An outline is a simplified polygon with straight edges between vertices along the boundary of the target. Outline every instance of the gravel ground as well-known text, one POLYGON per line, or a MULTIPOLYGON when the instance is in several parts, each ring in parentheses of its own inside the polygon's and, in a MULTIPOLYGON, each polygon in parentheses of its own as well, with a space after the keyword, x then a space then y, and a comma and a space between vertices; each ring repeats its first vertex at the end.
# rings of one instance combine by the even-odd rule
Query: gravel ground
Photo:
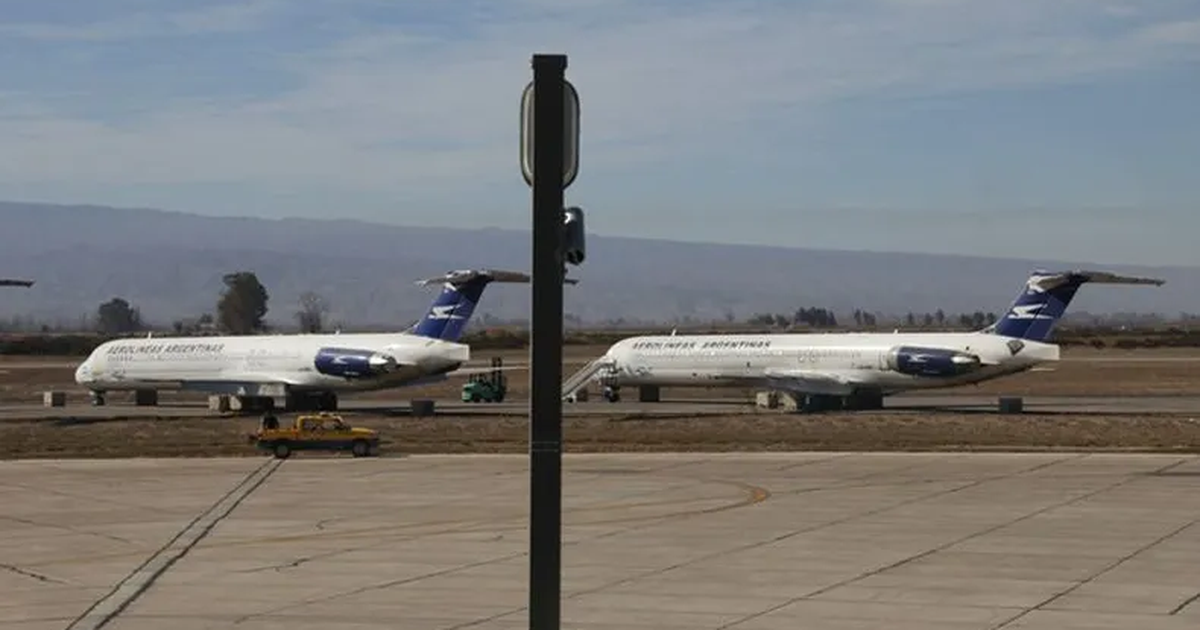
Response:
MULTIPOLYGON (((864 415, 840 414, 806 416, 766 414, 660 420, 605 418, 569 419, 564 426, 567 452, 836 450, 840 451, 937 450, 1128 450, 1188 452, 1200 451, 1200 424, 1185 417, 1151 416, 1022 415, 893 413, 864 415)), ((78 421, 12 421, 0 423, 0 458, 217 456, 260 456, 245 437, 257 427, 256 419, 186 419, 78 421)), ((528 428, 524 418, 470 418, 438 417, 433 419, 354 418, 354 424, 379 429, 384 437, 384 455, 415 453, 517 453, 527 451, 528 428)))

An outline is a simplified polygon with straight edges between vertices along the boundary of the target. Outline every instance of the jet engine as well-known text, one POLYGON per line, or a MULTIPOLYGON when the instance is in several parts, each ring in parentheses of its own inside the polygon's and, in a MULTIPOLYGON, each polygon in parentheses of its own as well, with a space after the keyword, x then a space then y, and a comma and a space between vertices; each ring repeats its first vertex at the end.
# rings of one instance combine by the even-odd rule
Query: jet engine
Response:
POLYGON ((329 347, 320 349, 317 353, 314 360, 314 366, 319 373, 327 375, 348 378, 365 378, 382 375, 396 368, 396 358, 370 350, 329 347))
POLYGON ((897 346, 888 352, 886 360, 889 368, 899 373, 918 376, 946 377, 955 376, 971 372, 981 367, 980 357, 974 355, 953 350, 934 348, 926 348, 907 346, 897 346))

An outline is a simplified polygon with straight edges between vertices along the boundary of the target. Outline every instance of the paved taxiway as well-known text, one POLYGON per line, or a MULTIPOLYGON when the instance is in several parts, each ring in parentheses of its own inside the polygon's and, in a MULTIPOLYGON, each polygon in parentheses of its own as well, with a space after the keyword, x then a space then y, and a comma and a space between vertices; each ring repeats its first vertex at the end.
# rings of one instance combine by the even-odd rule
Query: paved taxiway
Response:
MULTIPOLYGON (((1024 397, 1025 413, 1058 414, 1200 414, 1200 396, 1032 396, 1024 397)), ((569 416, 629 414, 650 417, 677 417, 745 414, 757 411, 749 400, 735 398, 669 399, 656 403, 590 401, 564 404, 564 414, 569 416)), ((214 415, 203 403, 173 403, 141 408, 127 403, 114 403, 101 407, 94 407, 80 400, 58 408, 32 404, 0 406, 0 421, 20 419, 178 417, 202 417, 214 415)), ((997 397, 935 394, 904 394, 886 399, 884 412, 915 412, 994 413, 997 409, 997 397)), ((524 415, 528 409, 528 401, 485 404, 464 403, 454 400, 438 400, 435 412, 445 415, 524 415)), ((341 412, 348 414, 408 415, 412 412, 408 399, 359 401, 347 397, 341 404, 341 412)))
MULTIPOLYGON (((1200 625, 1200 458, 1187 455, 1065 454, 811 454, 633 455, 569 455, 565 458, 563 627, 586 629, 674 628, 805 629, 1097 629, 1192 630, 1200 625)), ((194 628, 477 628, 527 628, 527 458, 518 456, 421 456, 357 460, 298 456, 292 459, 27 461, 0 463, 0 563, 0 630, 86 628, 188 630, 194 628)))

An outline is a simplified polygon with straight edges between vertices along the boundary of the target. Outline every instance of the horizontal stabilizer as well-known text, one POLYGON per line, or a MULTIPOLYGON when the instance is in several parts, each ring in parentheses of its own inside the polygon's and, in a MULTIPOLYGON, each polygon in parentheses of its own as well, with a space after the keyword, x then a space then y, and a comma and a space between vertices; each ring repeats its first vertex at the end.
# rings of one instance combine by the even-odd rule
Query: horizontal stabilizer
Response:
POLYGON ((480 269, 476 270, 452 270, 440 276, 418 280, 417 284, 423 286, 434 284, 443 284, 460 285, 475 281, 515 283, 527 283, 531 281, 530 275, 520 272, 490 269, 480 269))
MULTIPOLYGON (((474 281, 510 283, 530 283, 533 277, 525 272, 491 269, 478 269, 476 270, 454 270, 440 276, 419 280, 415 283, 423 287, 433 284, 448 284, 458 286, 474 281)), ((565 284, 576 284, 579 280, 573 279, 564 279, 565 284)))
POLYGON ((1035 287, 1044 291, 1066 284, 1079 284, 1090 283, 1113 284, 1148 285, 1162 286, 1166 281, 1161 279, 1119 275, 1111 272, 1088 270, 1069 271, 1049 273, 1043 272, 1037 272, 1029 278, 1029 287, 1035 287))

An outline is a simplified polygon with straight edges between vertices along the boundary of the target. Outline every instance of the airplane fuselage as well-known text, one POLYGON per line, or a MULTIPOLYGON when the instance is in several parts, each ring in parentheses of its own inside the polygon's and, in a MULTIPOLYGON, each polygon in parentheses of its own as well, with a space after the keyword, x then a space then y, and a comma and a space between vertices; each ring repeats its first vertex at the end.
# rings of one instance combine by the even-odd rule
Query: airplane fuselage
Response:
POLYGON ((384 334, 303 334, 297 335, 134 338, 109 341, 96 348, 77 369, 75 381, 96 391, 147 389, 219 389, 215 383, 283 383, 292 391, 368 391, 404 385, 454 370, 470 359, 467 345, 404 333, 384 334))
POLYGON ((601 383, 618 387, 651 385, 679 387, 782 385, 791 379, 836 377, 849 383, 844 390, 871 388, 888 394, 906 390, 935 388, 974 383, 1026 370, 1038 364, 1059 359, 1059 349, 1057 345, 976 332, 964 333, 862 333, 639 336, 615 343, 603 357, 611 367, 598 373, 601 383))

